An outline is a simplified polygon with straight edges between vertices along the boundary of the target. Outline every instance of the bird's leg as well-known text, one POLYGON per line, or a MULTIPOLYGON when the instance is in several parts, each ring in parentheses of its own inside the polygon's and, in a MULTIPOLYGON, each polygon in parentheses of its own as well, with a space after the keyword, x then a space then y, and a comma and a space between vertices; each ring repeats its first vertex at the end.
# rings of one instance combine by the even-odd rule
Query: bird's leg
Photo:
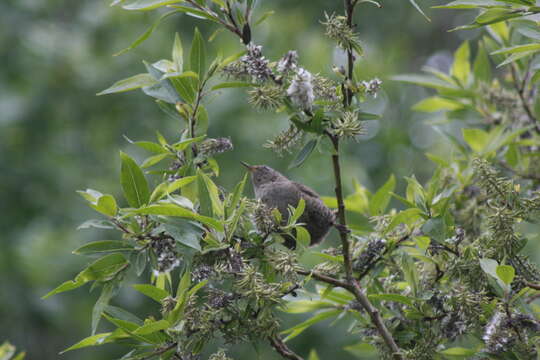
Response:
POLYGON ((350 228, 347 226, 342 224, 336 223, 334 223, 333 226, 341 233, 350 234, 351 232, 350 228))
POLYGON ((334 221, 332 225, 333 226, 341 233, 350 234, 351 232, 351 230, 345 225, 338 223, 337 221, 338 210, 334 210, 334 221))

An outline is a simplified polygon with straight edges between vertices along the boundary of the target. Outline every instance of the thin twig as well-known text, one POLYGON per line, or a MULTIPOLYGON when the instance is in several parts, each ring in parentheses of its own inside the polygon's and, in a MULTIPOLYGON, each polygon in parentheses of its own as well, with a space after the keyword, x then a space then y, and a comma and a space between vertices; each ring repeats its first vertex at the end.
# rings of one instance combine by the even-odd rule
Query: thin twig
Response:
POLYGON ((275 350, 284 358, 294 360, 303 360, 303 358, 298 355, 288 347, 278 335, 274 335, 276 336, 272 336, 268 337, 270 343, 275 350))
MULTIPOLYGON (((528 100, 525 95, 525 87, 526 81, 522 82, 520 87, 520 81, 518 75, 518 71, 516 65, 512 63, 511 69, 512 77, 514 86, 519 96, 522 103, 522 106, 530 120, 535 126, 536 133, 540 133, 540 126, 536 118, 533 113, 528 100)), ((524 74, 524 81, 528 75, 524 74)))
MULTIPOLYGON (((338 218, 340 227, 338 228, 340 235, 344 260, 344 266, 346 275, 347 289, 353 293, 356 299, 368 314, 380 335, 393 354, 394 359, 401 359, 400 350, 384 322, 378 309, 373 306, 369 300, 365 292, 361 289, 358 281, 353 277, 353 273, 350 249, 350 242, 345 213, 345 207, 343 194, 339 147, 339 137, 328 133, 328 135, 334 147, 335 152, 332 157, 335 181, 335 190, 338 207, 338 218)), ((353 0, 344 0, 345 11, 349 27, 353 28, 353 21, 354 9, 357 2, 353 0)), ((344 82, 352 81, 355 60, 352 47, 349 46, 347 50, 348 66, 347 77, 344 82)), ((352 90, 345 88, 343 103, 346 107, 350 106, 353 98, 352 90)))
POLYGON ((148 356, 142 358, 139 360, 148 360, 153 358, 159 355, 163 354, 168 351, 174 348, 179 344, 175 342, 166 346, 155 351, 151 354, 148 356))
POLYGON ((336 287, 340 287, 345 289, 350 290, 351 288, 349 284, 343 281, 321 274, 312 271, 302 270, 297 270, 296 272, 301 275, 308 276, 310 276, 315 279, 322 282, 332 285, 336 287))
POLYGON ((528 282, 524 284, 526 285, 526 286, 533 289, 538 290, 540 290, 540 284, 536 284, 528 282))

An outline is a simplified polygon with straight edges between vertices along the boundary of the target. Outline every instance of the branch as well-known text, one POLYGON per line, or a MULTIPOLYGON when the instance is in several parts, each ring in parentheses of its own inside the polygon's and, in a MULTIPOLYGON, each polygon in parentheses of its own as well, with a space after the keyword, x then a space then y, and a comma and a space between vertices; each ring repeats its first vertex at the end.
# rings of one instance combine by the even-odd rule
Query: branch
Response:
POLYGON ((272 346, 283 358, 293 360, 303 360, 303 358, 298 355, 288 347, 278 335, 274 335, 276 336, 269 336, 268 338, 272 346))
POLYGON ((297 270, 296 272, 301 275, 308 276, 310 276, 315 279, 322 282, 332 285, 336 287, 340 287, 346 289, 350 291, 351 289, 350 285, 347 283, 338 279, 337 279, 321 274, 311 271, 301 270, 297 270))
POLYGON ((536 284, 528 282, 524 284, 526 285, 526 286, 533 289, 538 290, 540 290, 540 284, 536 284))
POLYGON ((172 349, 176 347, 178 345, 177 341, 166 346, 156 350, 151 354, 148 356, 142 358, 139 360, 148 360, 153 358, 156 356, 163 354, 172 349))
POLYGON ((540 133, 540 126, 538 120, 534 115, 528 100, 525 95, 525 88, 526 84, 527 74, 525 74, 521 86, 518 76, 518 71, 516 65, 512 63, 511 70, 513 81, 514 86, 519 96, 522 103, 522 106, 530 120, 535 126, 536 133, 540 133))

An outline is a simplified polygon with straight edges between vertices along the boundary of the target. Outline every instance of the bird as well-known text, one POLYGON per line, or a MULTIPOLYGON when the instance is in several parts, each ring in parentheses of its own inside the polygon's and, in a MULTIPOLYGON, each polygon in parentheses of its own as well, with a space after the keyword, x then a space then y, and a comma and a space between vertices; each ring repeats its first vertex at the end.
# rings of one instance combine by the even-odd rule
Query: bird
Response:
MULTIPOLYGON (((299 223, 303 223, 311 238, 310 242, 310 246, 316 245, 323 241, 332 226, 335 226, 336 216, 334 212, 325 205, 318 194, 313 190, 307 186, 297 182, 292 181, 277 171, 266 165, 250 165, 244 162, 240 162, 247 168, 250 173, 253 186, 256 198, 270 208, 275 208, 281 213, 283 223, 287 222, 289 216, 288 207, 290 205, 296 208, 301 198, 305 200, 305 208, 303 213, 298 220, 299 223)), ((284 245, 291 249, 295 248, 296 242, 291 236, 284 235, 285 241, 284 245)))

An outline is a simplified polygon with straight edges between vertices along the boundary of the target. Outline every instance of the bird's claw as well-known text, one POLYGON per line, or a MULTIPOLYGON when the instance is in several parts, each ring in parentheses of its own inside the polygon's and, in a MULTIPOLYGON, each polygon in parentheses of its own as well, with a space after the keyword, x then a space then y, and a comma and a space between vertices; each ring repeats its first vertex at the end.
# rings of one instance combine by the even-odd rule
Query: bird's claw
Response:
POLYGON ((337 223, 335 223, 334 226, 338 231, 342 233, 349 234, 351 233, 351 230, 345 225, 337 223))

